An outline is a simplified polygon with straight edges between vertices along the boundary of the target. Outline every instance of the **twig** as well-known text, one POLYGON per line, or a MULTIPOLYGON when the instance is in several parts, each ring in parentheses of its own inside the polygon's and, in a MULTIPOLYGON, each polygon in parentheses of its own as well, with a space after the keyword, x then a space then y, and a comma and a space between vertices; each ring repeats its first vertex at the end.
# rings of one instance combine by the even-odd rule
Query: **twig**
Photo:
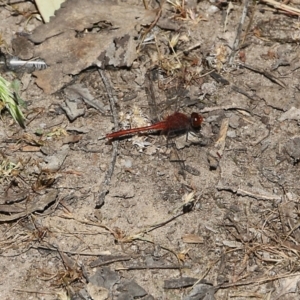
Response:
POLYGON ((19 289, 13 289, 12 291, 16 292, 17 293, 28 293, 32 294, 47 295, 54 295, 58 296, 57 295, 55 292, 45 292, 37 290, 33 290, 19 289))
POLYGON ((270 124, 266 125, 267 132, 262 136, 257 139, 257 140, 252 143, 253 146, 257 146, 259 144, 264 140, 268 138, 271 132, 270 125, 268 125, 270 124))
POLYGON ((169 223, 184 214, 184 212, 180 212, 180 213, 162 222, 147 226, 148 227, 144 229, 135 234, 127 236, 119 240, 118 241, 122 243, 126 243, 131 242, 138 239, 147 241, 153 243, 152 241, 143 238, 144 235, 161 227, 169 223))
POLYGON ((253 97, 247 93, 247 92, 240 88, 234 85, 232 85, 231 88, 232 90, 245 96, 248 98, 253 101, 257 101, 258 99, 254 97, 253 97))
POLYGON ((106 75, 104 71, 100 69, 98 69, 98 71, 100 75, 106 89, 109 99, 111 112, 112 112, 114 123, 115 129, 118 130, 118 121, 116 107, 116 103, 117 101, 114 95, 113 94, 113 90, 108 77, 106 75))
POLYGON ((265 277, 255 278, 254 279, 237 282, 221 284, 222 285, 217 286, 217 288, 226 288, 230 287, 247 285, 254 284, 260 284, 272 281, 279 279, 291 277, 300 275, 300 273, 295 273, 293 274, 286 274, 269 277, 265 277))
MULTIPOLYGON (((182 269, 182 266, 180 265, 168 265, 164 266, 136 266, 122 267, 114 269, 117 271, 122 270, 136 270, 153 269, 182 269)), ((184 266, 184 268, 191 268, 188 266, 184 266)))
MULTIPOLYGON (((169 223, 179 217, 185 214, 186 213, 182 212, 178 214, 177 214, 166 220, 149 226, 136 234, 130 235, 118 240, 118 242, 123 243, 127 243, 131 242, 135 240, 138 240, 155 244, 155 242, 145 237, 144 236, 144 235, 161 227, 169 223)), ((160 246, 161 248, 168 251, 174 255, 180 265, 180 261, 176 252, 173 250, 165 246, 161 245, 160 246)))
POLYGON ((294 7, 289 6, 273 0, 260 0, 263 2, 267 4, 268 5, 275 7, 275 8, 283 11, 293 15, 297 15, 300 16, 300 10, 294 7))
POLYGON ((181 212, 177 214, 178 215, 173 216, 170 218, 162 222, 152 225, 148 226, 150 227, 149 229, 145 229, 144 233, 148 233, 161 227, 171 222, 177 218, 184 214, 184 212, 181 212))
POLYGON ((145 31, 142 38, 140 43, 138 47, 137 48, 137 52, 139 53, 145 39, 148 33, 152 32, 151 31, 155 26, 159 20, 162 14, 162 7, 164 3, 164 1, 161 5, 160 3, 160 7, 158 11, 155 19, 151 24, 145 31))
POLYGON ((223 84, 224 85, 229 85, 229 81, 224 78, 218 73, 214 70, 212 70, 209 74, 211 77, 219 83, 223 84))
POLYGON ((193 288, 194 287, 202 281, 208 274, 212 268, 220 259, 219 257, 218 259, 214 261, 209 263, 206 267, 206 268, 202 274, 200 277, 199 275, 199 279, 193 284, 193 288))
POLYGON ((103 256, 103 258, 107 260, 102 260, 101 261, 102 257, 96 260, 92 262, 91 262, 89 266, 92 268, 98 267, 114 263, 116 262, 127 261, 131 260, 133 258, 130 256, 122 256, 110 255, 107 255, 103 256))
POLYGON ((89 220, 81 219, 78 218, 72 214, 64 214, 60 215, 61 218, 72 219, 76 220, 76 221, 81 223, 84 224, 97 227, 103 228, 109 232, 114 236, 115 236, 115 232, 107 226, 100 223, 94 222, 89 220))
POLYGON ((102 186, 101 191, 96 202, 96 208, 100 208, 104 203, 105 197, 108 192, 107 186, 109 185, 114 169, 114 168, 116 161, 118 150, 118 141, 114 141, 112 144, 113 149, 112 153, 112 157, 110 165, 105 175, 104 181, 103 181, 101 186, 102 186))
POLYGON ((294 231, 298 228, 300 227, 300 222, 298 222, 298 224, 297 222, 295 226, 294 224, 294 226, 286 236, 285 239, 286 240, 293 232, 294 231))
POLYGON ((199 111, 202 113, 205 113, 218 110, 241 110, 245 111, 251 115, 252 115, 251 111, 245 108, 239 106, 231 105, 226 105, 222 106, 217 106, 211 107, 207 107, 199 111))
MULTIPOLYGON (((108 255, 109 252, 105 251, 95 252, 97 253, 85 252, 78 251, 64 250, 60 249, 61 252, 71 255, 89 256, 95 256, 104 255, 108 255)), ((36 246, 30 246, 28 250, 31 249, 42 250, 40 249, 51 251, 57 251, 57 248, 49 244, 49 246, 40 245, 36 246)))
POLYGON ((143 3, 146 10, 148 10, 149 9, 148 4, 146 0, 143 0, 143 3))
POLYGON ((263 190, 259 189, 246 190, 241 188, 237 188, 229 186, 223 185, 220 182, 216 187, 218 191, 223 190, 229 191, 235 194, 239 195, 243 197, 246 196, 257 199, 264 200, 270 200, 279 201, 282 199, 281 196, 276 195, 263 190))
POLYGON ((178 57, 189 52, 197 48, 201 47, 202 43, 203 42, 199 42, 193 45, 188 48, 178 52, 177 55, 178 57))
POLYGON ((264 76, 273 82, 279 85, 284 88, 286 88, 286 84, 280 80, 278 79, 270 73, 264 70, 259 69, 259 68, 244 64, 240 63, 238 65, 245 68, 260 74, 264 76))
POLYGON ((247 26, 245 31, 244 36, 240 44, 240 49, 245 47, 246 45, 244 44, 247 36, 253 23, 255 12, 256 11, 258 2, 255 1, 254 5, 252 9, 252 12, 249 18, 250 19, 247 26))
POLYGON ((232 48, 232 51, 229 58, 229 64, 232 65, 233 63, 234 58, 235 54, 238 49, 240 38, 240 36, 242 32, 243 23, 244 24, 248 9, 249 1, 250 0, 244 0, 244 5, 242 13, 240 22, 238 26, 236 37, 232 48))
MULTIPOLYGON (((100 189, 101 191, 96 202, 96 208, 100 208, 104 203, 105 197, 108 192, 108 188, 107 188, 111 180, 112 175, 113 173, 117 155, 118 149, 118 141, 114 141, 112 144, 113 147, 111 163, 105 175, 104 181, 102 183, 100 189)), ((116 107, 116 100, 113 94, 111 85, 103 70, 99 69, 98 71, 101 77, 106 89, 109 99, 111 111, 113 115, 114 125, 117 130, 118 128, 118 121, 116 107)))

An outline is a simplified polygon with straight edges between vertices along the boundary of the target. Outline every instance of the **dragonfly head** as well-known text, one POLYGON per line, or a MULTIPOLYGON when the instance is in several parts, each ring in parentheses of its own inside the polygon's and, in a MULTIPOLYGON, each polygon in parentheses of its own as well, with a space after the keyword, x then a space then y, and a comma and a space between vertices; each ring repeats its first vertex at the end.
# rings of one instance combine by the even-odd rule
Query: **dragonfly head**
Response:
POLYGON ((201 125, 203 121, 203 117, 197 113, 195 112, 194 111, 191 115, 191 126, 194 128, 199 128, 201 125))

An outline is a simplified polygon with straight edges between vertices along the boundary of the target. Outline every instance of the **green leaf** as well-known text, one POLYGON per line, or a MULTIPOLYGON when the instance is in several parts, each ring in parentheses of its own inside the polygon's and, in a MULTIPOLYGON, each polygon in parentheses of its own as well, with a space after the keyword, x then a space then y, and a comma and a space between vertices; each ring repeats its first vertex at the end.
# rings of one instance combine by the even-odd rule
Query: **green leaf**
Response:
MULTIPOLYGON (((21 110, 18 105, 18 101, 21 99, 21 103, 22 101, 24 102, 18 95, 18 91, 13 91, 12 88, 11 84, 1 76, 0 77, 0 101, 2 101, 5 106, 12 116, 15 121, 23 128, 25 128, 25 126, 24 122, 25 118, 21 110)), ((17 85, 15 85, 16 89, 17 85)))

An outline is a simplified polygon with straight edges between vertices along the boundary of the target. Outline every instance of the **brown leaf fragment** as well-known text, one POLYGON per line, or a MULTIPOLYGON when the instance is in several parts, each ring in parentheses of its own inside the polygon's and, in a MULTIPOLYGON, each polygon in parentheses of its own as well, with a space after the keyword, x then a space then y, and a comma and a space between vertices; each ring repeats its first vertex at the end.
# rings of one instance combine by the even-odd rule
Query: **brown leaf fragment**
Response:
POLYGON ((192 234, 187 234, 183 236, 182 235, 182 239, 184 243, 192 244, 196 244, 203 243, 204 241, 202 237, 198 235, 192 234))
POLYGON ((66 136, 63 140, 63 144, 75 143, 79 142, 82 138, 82 136, 80 135, 68 135, 70 136, 66 136))
POLYGON ((35 46, 35 56, 40 57, 46 61, 48 68, 34 73, 37 78, 37 84, 47 93, 52 93, 58 90, 71 80, 70 74, 75 75, 79 73, 83 70, 93 65, 103 68, 108 65, 119 67, 130 67, 137 56, 136 49, 138 45, 142 26, 151 24, 155 18, 156 14, 155 11, 146 11, 143 6, 135 6, 125 3, 119 3, 116 1, 102 1, 100 6, 98 0, 88 0, 84 1, 76 0, 69 0, 64 3, 62 8, 56 12, 56 16, 50 19, 50 23, 44 24, 38 27, 29 38, 32 42, 40 44, 35 46))
POLYGON ((39 191, 49 187, 53 184, 55 180, 55 176, 53 172, 52 174, 51 171, 47 170, 42 170, 37 179, 34 183, 33 182, 32 189, 35 191, 39 191))
POLYGON ((25 206, 18 204, 13 204, 11 205, 5 204, 1 205, 0 206, 0 213, 19 213, 25 210, 26 208, 25 206))
POLYGON ((32 213, 37 211, 41 212, 45 210, 50 204, 54 202, 58 194, 58 190, 52 190, 47 193, 41 196, 41 197, 37 199, 33 199, 27 203, 26 207, 22 212, 11 214, 13 215, 8 215, 0 214, 0 222, 6 222, 16 220, 32 213))
POLYGON ((12 47, 14 51, 14 55, 18 57, 20 59, 28 60, 32 58, 33 56, 33 50, 34 46, 33 43, 24 37, 20 36, 18 36, 18 37, 12 40, 12 47))
POLYGON ((9 193, 2 195, 0 195, 0 201, 1 205, 3 203, 9 204, 22 201, 23 200, 29 195, 29 191, 27 190, 23 190, 17 193, 9 193))
POLYGON ((24 152, 36 152, 40 151, 40 147, 27 145, 27 146, 22 147, 21 150, 24 152))
POLYGON ((62 66, 58 65, 56 65, 54 69, 49 68, 44 70, 40 70, 32 73, 37 77, 36 80, 36 84, 43 89, 45 93, 49 93, 47 94, 53 93, 58 90, 71 81, 72 77, 66 74, 62 75, 62 66), (55 74, 56 71, 57 77, 55 74))

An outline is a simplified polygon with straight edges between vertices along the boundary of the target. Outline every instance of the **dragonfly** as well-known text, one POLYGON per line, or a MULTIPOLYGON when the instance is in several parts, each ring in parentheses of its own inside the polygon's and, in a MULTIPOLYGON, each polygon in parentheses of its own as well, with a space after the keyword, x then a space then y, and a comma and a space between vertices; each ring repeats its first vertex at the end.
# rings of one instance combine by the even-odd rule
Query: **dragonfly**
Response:
POLYGON ((106 133, 106 138, 110 140, 114 140, 116 139, 141 133, 147 133, 155 131, 159 131, 164 134, 168 136, 171 134, 181 132, 186 132, 193 129, 195 130, 200 128, 203 121, 203 117, 198 113, 194 112, 189 116, 180 112, 176 112, 166 117, 164 120, 163 120, 148 126, 127 129, 121 130, 107 134, 106 133))

